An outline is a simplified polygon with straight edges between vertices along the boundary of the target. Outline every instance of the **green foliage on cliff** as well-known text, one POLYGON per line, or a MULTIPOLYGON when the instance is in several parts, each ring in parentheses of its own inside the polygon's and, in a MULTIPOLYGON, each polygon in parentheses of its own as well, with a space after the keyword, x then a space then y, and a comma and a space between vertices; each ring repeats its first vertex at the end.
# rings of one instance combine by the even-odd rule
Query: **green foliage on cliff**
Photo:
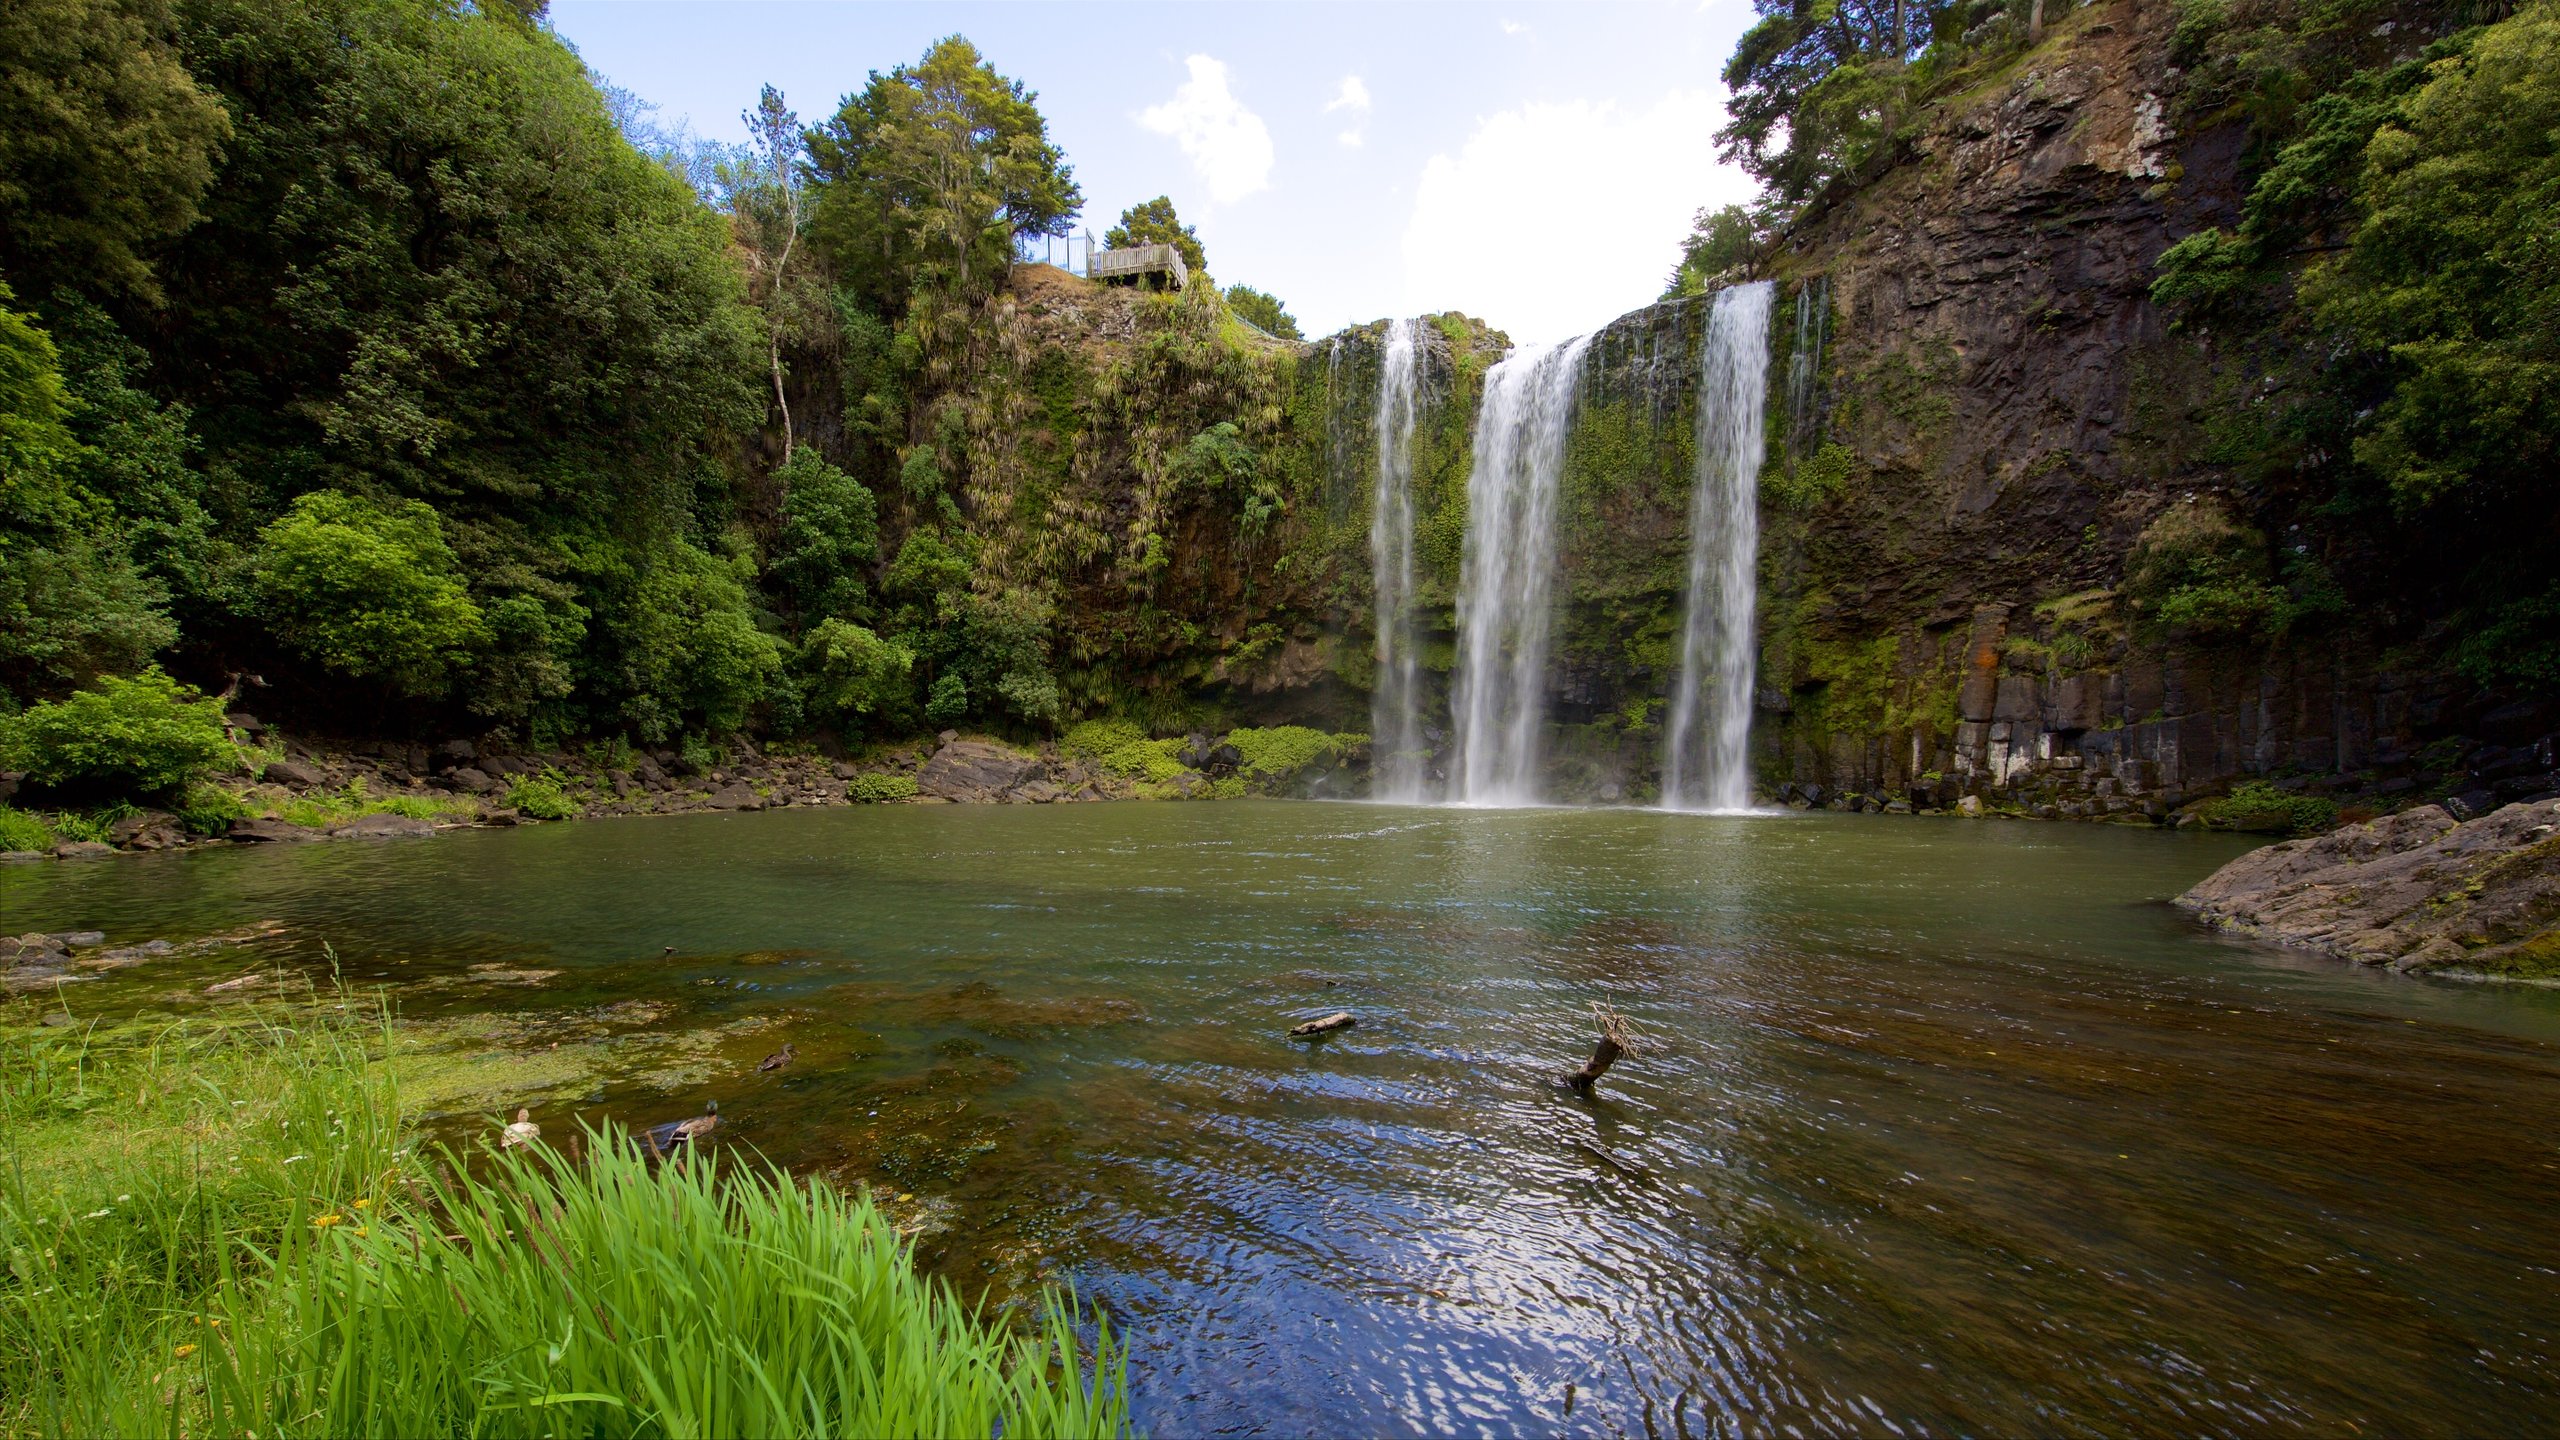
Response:
POLYGON ((2243 783, 2224 796, 2203 803, 2196 812, 2209 828, 2251 833, 2287 835, 2319 833, 2335 826, 2339 812, 2335 803, 2324 798, 2283 791, 2263 780, 2243 783))

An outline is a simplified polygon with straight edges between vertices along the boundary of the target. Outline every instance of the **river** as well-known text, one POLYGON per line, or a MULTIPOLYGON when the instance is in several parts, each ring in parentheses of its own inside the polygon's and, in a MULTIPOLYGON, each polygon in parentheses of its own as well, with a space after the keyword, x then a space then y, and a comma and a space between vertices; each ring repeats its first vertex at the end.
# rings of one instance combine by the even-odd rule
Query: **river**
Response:
MULTIPOLYGON (((281 921, 270 955, 391 989, 422 1024, 482 1018, 479 1060, 524 1080, 555 1139, 581 1116, 668 1119, 718 1097, 730 1145, 906 1198, 924 1260, 971 1292, 1068 1279, 1131 1339, 1139 1421, 1149 1432, 2044 1433, 2548 1433, 2560 1412, 2560 991, 2412 980, 2213 938, 2164 902, 2246 846, 2225 838, 2091 826, 1825 815, 1743 818, 1615 810, 1490 811, 1250 801, 1029 807, 900 806, 578 823, 390 842, 215 850, 0 870, 0 930, 103 928, 115 942, 281 921), (1620 1007, 1652 1041, 1584 1101, 1548 1083, 1590 1052, 1594 1000, 1620 1007), (670 1027, 701 1037, 682 1064, 577 1075, 551 1046, 613 1056, 670 1027), (1288 1025, 1339 1008, 1359 1026, 1314 1045, 1284 1039, 1288 1025), (752 1065, 786 1038, 800 1058, 775 1075, 752 1065)), ((76 1010, 166 1008, 244 963, 236 953, 146 965, 63 991, 76 1010)))

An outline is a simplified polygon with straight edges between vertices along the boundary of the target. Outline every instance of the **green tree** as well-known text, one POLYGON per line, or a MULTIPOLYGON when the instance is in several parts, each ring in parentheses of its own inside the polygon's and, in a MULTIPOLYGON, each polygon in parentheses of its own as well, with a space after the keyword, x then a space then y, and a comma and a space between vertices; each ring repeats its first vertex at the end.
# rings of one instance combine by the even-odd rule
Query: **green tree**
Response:
POLYGON ((682 540, 651 548, 644 571, 632 576, 598 608, 596 665, 603 674, 600 689, 619 698, 613 717, 646 740, 659 741, 689 728, 724 734, 742 728, 781 670, 781 645, 757 626, 748 587, 753 571, 742 561, 725 560, 682 540))
POLYGON ((1270 334, 1283 339, 1298 340, 1304 338, 1300 326, 1277 297, 1243 284, 1228 287, 1225 295, 1228 305, 1240 316, 1270 334))
POLYGON ((380 681, 399 693, 420 696, 440 696, 489 635, 484 615, 470 597, 435 511, 418 500, 386 505, 333 490, 301 496, 286 515, 267 527, 252 563, 259 614, 283 642, 344 675, 380 681))
POLYGON ((784 343, 817 338, 832 326, 834 303, 802 243, 807 224, 805 197, 805 133, 779 90, 766 84, 756 107, 741 114, 752 138, 737 162, 726 168, 730 215, 747 264, 751 300, 764 311, 770 385, 782 428, 785 464, 793 458, 796 440, 786 381, 784 343))
POLYGON ((1105 232, 1104 241, 1106 248, 1119 249, 1155 244, 1168 244, 1174 247, 1188 268, 1194 271, 1206 271, 1205 252, 1194 228, 1181 222, 1168 196, 1160 196, 1123 210, 1117 223, 1105 232))
POLYGON ((894 719, 911 712, 913 652, 849 620, 829 618, 814 628, 803 643, 798 661, 805 704, 813 717, 842 728, 872 718, 894 719))
POLYGON ((2550 478, 2560 459, 2560 227, 2560 7, 2544 2, 2482 30, 2467 47, 2428 66, 2428 79, 2370 134, 2356 181, 2357 224, 2344 254, 2311 267, 2303 285, 2304 308, 2316 324, 2346 334, 2378 360, 2388 393, 2354 442, 2355 457, 2382 478, 2404 510, 2456 499, 2483 505, 2538 497, 2549 540, 2550 478))
POLYGON ((154 248, 192 223, 231 124, 222 106, 192 79, 173 45, 174 17, 168 0, 12 0, 0 9, 0 270, 42 297, 60 288, 156 296, 150 256, 154 248))
POLYGON ((1763 182, 1772 196, 1789 207, 1807 200, 1833 179, 1854 174, 1878 152, 1906 99, 1906 63, 1929 39, 1941 15, 1957 7, 1948 0, 1753 0, 1760 19, 1740 40, 1723 74, 1731 94, 1728 125, 1717 133, 1727 159, 1738 162, 1763 182))
POLYGON ((1064 234, 1083 200, 1062 152, 1050 142, 1033 93, 1000 75, 965 38, 954 35, 936 43, 917 64, 871 75, 865 88, 809 136, 809 167, 814 178, 812 236, 880 312, 895 315, 918 284, 969 296, 989 292, 1004 275, 1016 237, 1064 234))
POLYGON ((877 503, 870 489, 809 450, 805 449, 775 474, 786 487, 783 525, 768 572, 804 619, 833 616, 858 619, 865 608, 864 572, 877 555, 877 503))
POLYGON ((1766 230, 1750 210, 1738 205, 1729 205, 1715 211, 1700 209, 1694 218, 1691 232, 1682 242, 1679 261, 1666 284, 1662 299, 1705 293, 1714 280, 1755 261, 1766 242, 1766 230))

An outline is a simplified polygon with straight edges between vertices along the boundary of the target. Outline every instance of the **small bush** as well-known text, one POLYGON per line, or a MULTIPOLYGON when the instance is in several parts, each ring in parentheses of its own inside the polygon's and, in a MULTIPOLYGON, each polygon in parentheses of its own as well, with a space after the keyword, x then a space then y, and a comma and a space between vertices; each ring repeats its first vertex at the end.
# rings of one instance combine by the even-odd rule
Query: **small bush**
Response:
POLYGON ((36 784, 69 792, 152 797, 177 794, 233 754, 223 728, 224 704, 179 684, 155 668, 129 679, 105 678, 62 701, 35 706, 0 724, 0 764, 20 769, 36 784))
POLYGON ((470 597, 458 561, 443 536, 440 516, 415 499, 386 505, 333 490, 299 496, 288 513, 265 529, 253 564, 260 611, 279 637, 328 667, 352 676, 379 680, 403 693, 428 697, 445 693, 452 675, 490 638, 484 615, 470 597))
POLYGON ((877 803, 912 798, 920 792, 914 776, 873 772, 858 775, 848 787, 849 798, 860 803, 877 803))
POLYGON ((1128 745, 1145 741, 1145 732, 1135 723, 1121 719, 1094 719, 1072 726, 1061 738, 1060 745, 1070 755, 1097 760, 1128 745))
POLYGON ((2333 827, 2339 819, 2336 804, 2320 797, 2284 792, 2265 781, 2250 781, 2235 788, 2228 795, 2206 802, 2197 812, 2210 828, 2248 833, 2295 835, 2316 833, 2333 827))
POLYGON ((5 805, 0 805, 0 851, 32 851, 49 849, 55 842, 53 834, 39 817, 5 805))
POLYGON ((1334 759, 1367 737, 1352 735, 1334 735, 1303 726, 1282 726, 1269 728, 1232 730, 1225 742, 1235 747, 1243 757, 1243 771, 1265 781, 1283 779, 1318 762, 1334 759))
POLYGON ((248 817, 250 811, 239 797, 214 785, 199 783, 189 789, 173 808, 182 828, 192 835, 214 837, 226 834, 232 820, 248 817))
POLYGON ((1155 740, 1140 740, 1128 743, 1101 757, 1102 766, 1114 773, 1156 783, 1171 782, 1189 771, 1177 758, 1185 742, 1178 737, 1155 740))
POLYGON ((511 783, 505 797, 505 804, 523 815, 542 820, 563 820, 573 818, 580 813, 580 806, 567 793, 559 777, 550 771, 538 775, 518 777, 511 783))
POLYGON ((2129 555, 2122 594, 2135 617, 2153 630, 2180 629, 2200 637, 2238 638, 2258 631, 2272 620, 2288 596, 2269 582, 2265 537, 2232 519, 2217 500, 2196 498, 2167 509, 2144 530, 2129 555))

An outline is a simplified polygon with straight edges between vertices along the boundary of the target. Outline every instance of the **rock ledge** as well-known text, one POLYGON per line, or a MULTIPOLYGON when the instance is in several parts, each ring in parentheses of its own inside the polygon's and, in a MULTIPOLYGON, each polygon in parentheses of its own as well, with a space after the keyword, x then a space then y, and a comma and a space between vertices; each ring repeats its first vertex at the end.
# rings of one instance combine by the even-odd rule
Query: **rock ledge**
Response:
POLYGON ((2234 860, 2175 902, 2215 926, 2265 940, 2401 970, 2447 970, 2517 979, 2560 979, 2560 801, 2519 802, 2461 824, 2441 806, 2429 805, 2307 839, 2267 847, 2234 860))

